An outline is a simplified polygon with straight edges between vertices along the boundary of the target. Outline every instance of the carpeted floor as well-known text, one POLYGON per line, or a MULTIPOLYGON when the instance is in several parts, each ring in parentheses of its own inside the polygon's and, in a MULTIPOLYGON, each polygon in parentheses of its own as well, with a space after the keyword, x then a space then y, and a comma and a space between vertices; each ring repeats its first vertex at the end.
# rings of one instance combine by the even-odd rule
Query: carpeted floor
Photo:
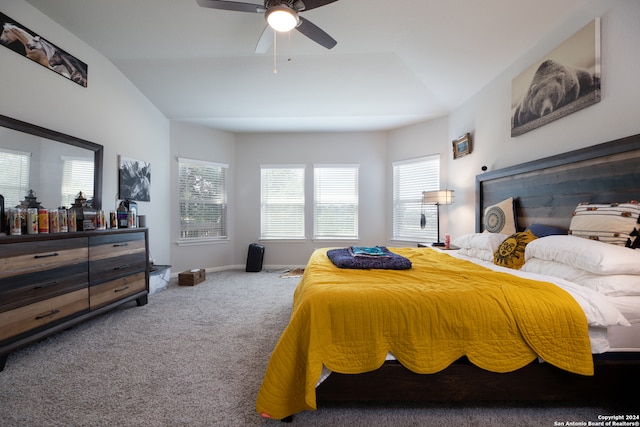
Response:
POLYGON ((598 414, 610 414, 606 409, 547 405, 522 405, 518 406, 433 404, 427 405, 335 405, 296 415, 291 425, 263 419, 255 412, 255 400, 270 353, 288 320, 294 290, 299 280, 279 278, 281 272, 247 273, 238 270, 207 274, 206 281, 194 287, 178 287, 173 280, 167 289, 151 296, 148 305, 139 307, 132 303, 23 349, 9 356, 5 370, 0 373, 0 426, 278 426, 282 425, 305 426, 553 426, 557 423, 598 421, 598 414))

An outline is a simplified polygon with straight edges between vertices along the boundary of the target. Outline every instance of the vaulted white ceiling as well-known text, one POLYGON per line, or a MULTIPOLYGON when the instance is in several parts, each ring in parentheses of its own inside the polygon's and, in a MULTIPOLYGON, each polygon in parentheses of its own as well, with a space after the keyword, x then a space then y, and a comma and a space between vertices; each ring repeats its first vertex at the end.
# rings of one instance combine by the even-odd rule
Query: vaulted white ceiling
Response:
POLYGON ((329 51, 296 31, 277 37, 275 58, 273 48, 263 55, 254 54, 256 43, 266 25, 263 15, 203 8, 193 0, 26 0, 31 4, 107 57, 168 119, 183 120, 231 132, 344 131, 386 130, 445 115, 463 103, 538 42, 545 34, 559 25, 587 0, 396 0, 341 0, 300 14, 337 39, 338 45, 329 51))

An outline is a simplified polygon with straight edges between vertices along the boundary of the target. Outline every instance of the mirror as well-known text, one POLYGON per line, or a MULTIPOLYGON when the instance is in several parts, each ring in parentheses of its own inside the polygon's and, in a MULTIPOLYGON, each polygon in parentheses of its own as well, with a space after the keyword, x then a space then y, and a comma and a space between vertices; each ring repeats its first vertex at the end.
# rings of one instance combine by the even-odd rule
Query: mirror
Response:
POLYGON ((0 155, 5 154, 2 170, 7 171, 9 167, 17 167, 11 173, 11 178, 0 178, 0 193, 5 197, 5 208, 12 208, 22 201, 32 189, 42 206, 51 209, 61 206, 70 206, 78 192, 82 191, 95 209, 101 209, 103 157, 103 146, 98 144, 4 116, 0 115, 0 155), (28 188, 15 188, 20 179, 18 175, 28 182, 28 188), (17 159, 25 159, 19 168, 17 159))

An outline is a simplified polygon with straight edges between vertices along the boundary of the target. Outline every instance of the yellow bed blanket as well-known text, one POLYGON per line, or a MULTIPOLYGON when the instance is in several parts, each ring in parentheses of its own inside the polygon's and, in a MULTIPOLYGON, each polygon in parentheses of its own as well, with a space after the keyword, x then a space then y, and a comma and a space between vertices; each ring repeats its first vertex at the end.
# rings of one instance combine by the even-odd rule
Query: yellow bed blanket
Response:
POLYGON ((348 374, 368 372, 381 367, 389 351, 405 367, 417 373, 426 374, 438 372, 465 354, 477 367, 496 372, 508 372, 521 368, 539 357, 562 369, 582 375, 593 375, 593 365, 586 317, 580 307, 568 293, 552 284, 525 279, 491 270, 428 248, 393 248, 392 251, 411 260, 413 267, 408 270, 350 270, 336 268, 326 256, 327 249, 316 250, 311 257, 295 293, 290 322, 282 334, 271 356, 257 400, 257 411, 264 416, 280 419, 300 411, 316 409, 315 388, 324 364, 331 371, 348 374))

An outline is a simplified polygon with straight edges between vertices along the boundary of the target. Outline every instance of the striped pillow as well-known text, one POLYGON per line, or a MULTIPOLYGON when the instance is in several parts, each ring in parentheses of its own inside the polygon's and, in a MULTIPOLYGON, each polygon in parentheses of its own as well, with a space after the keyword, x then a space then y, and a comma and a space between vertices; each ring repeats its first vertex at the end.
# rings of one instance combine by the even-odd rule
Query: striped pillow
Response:
POLYGON ((640 246, 638 235, 640 212, 640 205, 636 200, 626 203, 597 204, 581 203, 577 206, 570 224, 569 234, 576 236, 600 241, 606 243, 633 248, 640 246))

